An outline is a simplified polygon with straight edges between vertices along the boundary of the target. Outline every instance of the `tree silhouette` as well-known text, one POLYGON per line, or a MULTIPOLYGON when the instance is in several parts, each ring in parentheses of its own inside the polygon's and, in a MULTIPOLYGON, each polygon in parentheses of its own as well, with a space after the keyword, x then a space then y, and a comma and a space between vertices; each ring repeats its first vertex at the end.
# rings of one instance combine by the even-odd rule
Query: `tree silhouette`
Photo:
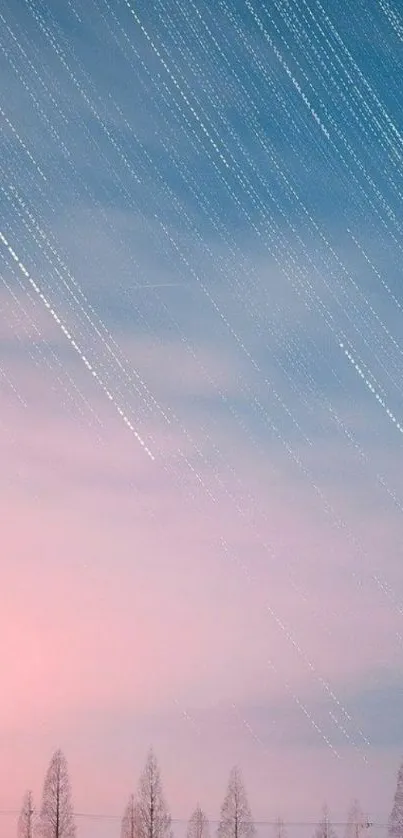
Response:
POLYGON ((172 838, 171 821, 163 794, 160 772, 154 752, 150 750, 143 773, 140 778, 137 799, 135 806, 134 818, 136 838, 172 838))
POLYGON ((39 821, 39 832, 40 838, 75 838, 76 833, 71 798, 71 789, 67 761, 61 750, 57 750, 52 758, 45 777, 39 821))
POLYGON ((274 838, 287 838, 287 831, 286 831, 284 822, 282 818, 278 818, 275 823, 274 828, 274 838))
POLYGON ((255 834, 255 829, 245 789, 239 767, 235 767, 231 770, 225 798, 221 808, 220 820, 217 833, 218 838, 254 838, 255 834))
POLYGON ((18 822, 18 838, 33 838, 33 825, 35 814, 35 810, 32 791, 28 790, 24 796, 18 822))
POLYGON ((188 821, 187 834, 187 838, 209 838, 210 835, 208 818, 198 804, 188 821))
POLYGON ((136 824, 137 814, 137 808, 134 793, 130 797, 123 816, 121 827, 121 838, 137 838, 136 824))
POLYGON ((398 772, 396 788, 392 811, 390 815, 388 827, 388 834, 389 838, 403 838, 403 763, 402 763, 398 772))
POLYGON ((336 833, 331 823, 330 824, 329 810, 326 804, 324 804, 322 812, 323 812, 322 817, 316 828, 314 835, 314 838, 336 838, 336 833))
POLYGON ((345 833, 345 838, 360 838, 363 832, 367 830, 371 825, 369 821, 368 816, 364 813, 358 800, 356 798, 352 804, 349 811, 347 821, 345 833))

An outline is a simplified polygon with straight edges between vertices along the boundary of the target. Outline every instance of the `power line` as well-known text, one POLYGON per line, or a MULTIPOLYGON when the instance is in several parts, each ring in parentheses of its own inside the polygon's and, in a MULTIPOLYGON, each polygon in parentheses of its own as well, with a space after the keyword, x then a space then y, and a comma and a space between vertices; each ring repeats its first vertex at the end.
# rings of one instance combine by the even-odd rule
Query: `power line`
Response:
MULTIPOLYGON (((74 812, 73 814, 76 818, 96 820, 121 820, 123 816, 115 814, 98 813, 74 812)), ((281 818, 281 822, 284 826, 299 827, 308 826, 313 828, 317 826, 320 819, 308 821, 286 821, 281 818)), ((280 820, 254 820, 255 826, 278 826, 280 820)), ((15 815, 19 815, 19 810, 15 809, 4 810, 0 810, 0 816, 15 815)), ((387 828, 389 823, 377 822, 370 822, 369 826, 377 828, 387 828)), ((336 827, 344 827, 350 825, 350 821, 332 821, 332 825, 336 827)), ((187 824, 189 819, 181 818, 171 818, 172 824, 187 824)), ((209 819, 210 824, 218 824, 220 820, 209 819)))

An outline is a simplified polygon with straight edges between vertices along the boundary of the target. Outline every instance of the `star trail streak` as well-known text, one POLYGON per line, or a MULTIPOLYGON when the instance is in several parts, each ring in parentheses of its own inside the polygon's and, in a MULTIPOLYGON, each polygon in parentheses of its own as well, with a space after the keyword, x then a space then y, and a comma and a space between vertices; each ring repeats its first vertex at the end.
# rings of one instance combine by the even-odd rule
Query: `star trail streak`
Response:
MULTIPOLYGON (((5 499, 11 485, 10 521, 28 515, 27 498, 34 499, 35 516, 73 516, 48 592, 72 572, 74 596, 82 597, 92 616, 69 618, 55 631, 84 633, 83 662, 72 640, 67 715, 79 705, 82 668, 89 674, 84 707, 96 702, 114 721, 155 705, 155 719, 179 715, 184 743, 194 728, 194 749, 206 747, 209 717, 215 749, 228 748, 224 724, 214 721, 219 706, 235 726, 234 753, 249 745, 266 761, 281 743, 277 731, 331 759, 370 773, 385 743, 365 709, 374 689, 401 682, 403 579, 401 571, 403 387, 402 273, 403 97, 400 83, 403 18, 393 0, 359 0, 346 12, 342 2, 313 0, 72 0, 60 5, 38 0, 6 0, 0 4, 0 398, 5 499), (108 621, 111 626, 103 662, 98 634, 108 621), (161 648, 161 682, 154 681, 153 663, 161 648), (135 640, 126 673, 127 631, 135 640), (272 715, 266 727, 257 707, 272 715), (67 538, 76 538, 72 560, 67 538)), ((24 556, 40 589, 42 546, 31 554, 23 544, 14 545, 15 530, 7 535, 4 580, 19 589, 12 570, 24 556)), ((165 739, 156 721, 149 734, 165 739)))

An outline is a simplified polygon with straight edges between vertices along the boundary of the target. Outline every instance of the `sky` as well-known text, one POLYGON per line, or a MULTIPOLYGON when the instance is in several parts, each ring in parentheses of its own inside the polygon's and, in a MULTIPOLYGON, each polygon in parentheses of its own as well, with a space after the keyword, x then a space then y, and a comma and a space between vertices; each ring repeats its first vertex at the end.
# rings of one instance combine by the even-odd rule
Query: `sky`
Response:
MULTIPOLYGON (((215 826, 231 766, 240 764, 260 836, 271 836, 270 820, 315 823, 325 801, 339 824, 356 796, 373 820, 372 838, 384 835, 402 754, 403 622, 402 514, 403 510, 403 304, 401 203, 403 186, 402 10, 397 0, 136 0, 1 0, 0 5, 0 468, 1 550, 0 575, 0 833, 10 838, 25 788, 32 788, 39 805, 44 774, 54 749, 61 747, 68 757, 79 835, 100 838, 119 834, 119 820, 152 745, 159 761, 165 792, 178 836, 198 800, 215 826)), ((289 838, 312 835, 312 827, 289 826, 289 838)))

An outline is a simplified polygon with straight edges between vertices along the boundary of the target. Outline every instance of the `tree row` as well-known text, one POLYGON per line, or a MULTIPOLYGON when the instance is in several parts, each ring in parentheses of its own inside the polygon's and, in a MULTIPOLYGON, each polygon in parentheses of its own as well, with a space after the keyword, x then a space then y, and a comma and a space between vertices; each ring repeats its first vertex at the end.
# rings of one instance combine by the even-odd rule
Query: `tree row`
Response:
MULTIPOLYGON (((61 750, 57 750, 53 756, 45 776, 40 810, 36 811, 31 790, 25 794, 18 824, 18 838, 76 838, 76 828, 67 760, 61 750)), ((154 752, 150 750, 139 781, 137 793, 130 796, 121 821, 121 838, 173 838, 172 822, 163 792, 160 770, 154 752)), ((216 838, 255 838, 256 830, 241 773, 238 767, 234 767, 230 773, 226 794, 222 804, 216 838)), ((403 838, 403 762, 398 774, 393 807, 389 820, 388 838, 403 838)), ((362 838, 362 834, 372 826, 356 800, 350 810, 346 824, 345 838, 362 838)), ((186 838, 210 838, 209 821, 203 809, 197 805, 188 822, 186 838)), ((313 838, 338 838, 330 819, 328 808, 324 805, 321 819, 316 828, 313 838)), ((279 818, 275 825, 275 838, 286 838, 285 824, 279 818)))

